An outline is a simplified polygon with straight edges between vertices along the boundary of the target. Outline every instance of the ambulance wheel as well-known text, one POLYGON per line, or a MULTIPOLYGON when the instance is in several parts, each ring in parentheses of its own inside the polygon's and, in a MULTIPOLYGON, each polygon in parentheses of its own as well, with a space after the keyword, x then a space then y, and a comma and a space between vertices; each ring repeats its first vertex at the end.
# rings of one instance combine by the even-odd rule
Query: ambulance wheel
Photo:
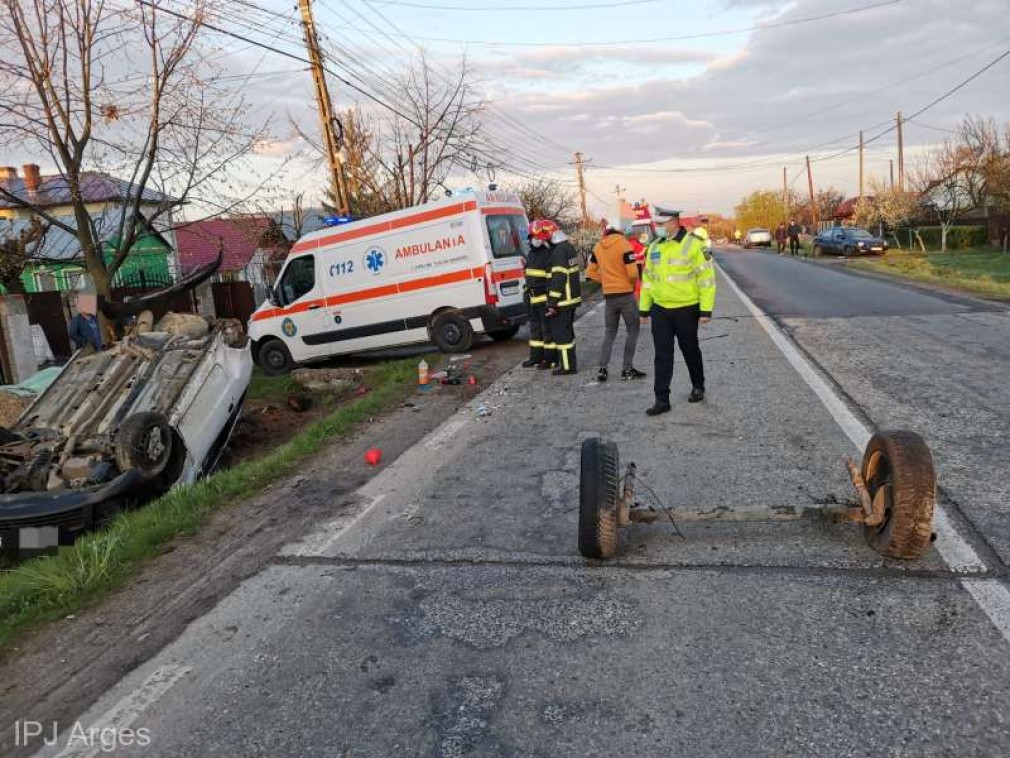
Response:
POLYGON ((260 347, 257 356, 257 363, 265 374, 273 376, 286 374, 290 372, 294 366, 294 362, 286 346, 283 342, 277 339, 270 339, 260 347))
POLYGON ((474 341, 474 332, 469 322, 461 312, 454 310, 448 310, 440 313, 434 317, 430 331, 432 340, 443 353, 463 353, 469 351, 474 341))
POLYGON ((505 329, 488 332, 488 334, 494 341, 506 341, 515 337, 519 330, 519 325, 511 326, 505 329))
POLYGON ((580 497, 578 548, 584 558, 599 559, 611 558, 616 552, 618 546, 617 523, 617 504, 619 496, 619 454, 616 444, 597 438, 591 438, 584 441, 581 448, 580 497))
POLYGON ((868 443, 862 462, 862 474, 872 498, 883 497, 885 504, 884 521, 877 527, 864 526, 865 535, 871 547, 884 556, 901 559, 914 559, 920 557, 930 545, 936 496, 936 480, 932 456, 924 440, 916 433, 905 431, 877 432, 868 443))

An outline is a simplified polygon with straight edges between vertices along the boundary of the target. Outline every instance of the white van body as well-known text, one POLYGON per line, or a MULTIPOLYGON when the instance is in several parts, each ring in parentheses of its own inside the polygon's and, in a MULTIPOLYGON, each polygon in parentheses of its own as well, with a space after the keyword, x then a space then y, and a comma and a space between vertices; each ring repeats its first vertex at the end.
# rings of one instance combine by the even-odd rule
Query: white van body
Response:
POLYGON ((431 341, 447 352, 463 352, 471 348, 475 335, 486 333, 499 339, 512 337, 527 317, 523 288, 528 223, 520 199, 513 193, 467 191, 430 203, 313 232, 295 242, 268 300, 253 313, 248 326, 254 358, 267 373, 282 373, 296 364, 307 363, 338 355, 431 341))

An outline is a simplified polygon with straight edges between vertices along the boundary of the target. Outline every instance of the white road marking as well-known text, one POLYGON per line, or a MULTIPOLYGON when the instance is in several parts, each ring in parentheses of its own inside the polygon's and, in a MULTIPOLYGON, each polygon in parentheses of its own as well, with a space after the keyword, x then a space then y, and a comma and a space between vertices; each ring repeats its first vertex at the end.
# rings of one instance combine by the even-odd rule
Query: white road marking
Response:
MULTIPOLYGON (((118 734, 131 726, 141 714, 162 697, 175 684, 192 670, 189 666, 171 664, 157 667, 139 687, 119 700, 116 704, 83 730, 81 734, 100 734, 102 730, 114 730, 118 734)), ((67 743, 67 747, 56 758, 93 758, 101 752, 109 752, 108 748, 81 737, 74 739, 75 733, 64 731, 60 740, 61 744, 67 743)), ((36 756, 48 755, 48 751, 44 750, 38 752, 36 756)))
MULTIPOLYGON (((722 268, 717 266, 725 280, 784 355, 819 398, 861 454, 872 433, 852 412, 837 394, 771 319, 751 300, 722 268)), ((937 533, 936 548, 951 570, 960 573, 970 573, 986 571, 985 564, 975 550, 957 531, 943 507, 938 504, 934 515, 934 527, 937 533)), ((998 579, 964 579, 960 582, 1009 643, 1010 641, 1010 590, 998 579)))

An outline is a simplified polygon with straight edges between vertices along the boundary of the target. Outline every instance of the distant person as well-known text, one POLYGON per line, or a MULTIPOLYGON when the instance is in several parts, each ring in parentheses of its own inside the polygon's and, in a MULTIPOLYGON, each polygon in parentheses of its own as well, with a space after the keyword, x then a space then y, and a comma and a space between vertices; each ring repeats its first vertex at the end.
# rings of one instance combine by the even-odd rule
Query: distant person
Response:
POLYGON ((786 248, 788 237, 787 227, 784 221, 779 224, 775 229, 774 236, 776 241, 778 254, 783 254, 786 248))
POLYGON ((92 293, 81 292, 77 295, 76 304, 77 313, 71 321, 69 328, 69 336, 75 348, 79 350, 89 345, 97 352, 103 349, 102 329, 96 314, 97 310, 97 296, 92 293))
POLYGON ((647 375, 635 368, 633 363, 640 327, 635 289, 640 276, 632 247, 612 222, 608 222, 601 240, 594 248, 587 271, 587 277, 602 284, 605 301, 605 335, 602 345, 597 378, 601 383, 607 381, 609 363, 620 322, 624 321, 626 332, 621 379, 642 379, 647 375))
POLYGON ((802 229, 796 222, 794 219, 790 219, 789 225, 787 230, 789 241, 789 245, 790 255, 798 255, 800 248, 800 236, 802 229))

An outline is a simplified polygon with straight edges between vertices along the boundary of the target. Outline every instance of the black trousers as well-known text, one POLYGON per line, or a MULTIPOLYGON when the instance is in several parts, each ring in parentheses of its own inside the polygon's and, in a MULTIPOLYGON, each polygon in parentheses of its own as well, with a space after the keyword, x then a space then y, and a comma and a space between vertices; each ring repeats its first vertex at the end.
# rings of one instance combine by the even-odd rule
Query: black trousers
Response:
POLYGON ((575 372, 577 368, 574 325, 575 313, 575 307, 567 307, 559 310, 556 315, 548 319, 550 328, 557 351, 557 356, 556 360, 560 368, 566 371, 575 372))
POLYGON ((800 241, 798 237, 790 237, 789 242, 790 254, 794 255, 798 254, 800 247, 800 241))
POLYGON ((655 380, 654 389, 657 402, 669 403, 670 395, 670 386, 673 374, 675 341, 679 346, 687 366, 693 388, 704 389, 705 382, 702 356, 698 341, 698 331, 700 312, 699 305, 668 309, 653 304, 650 313, 650 318, 655 351, 655 380))
POLYGON ((546 303, 529 304, 530 360, 541 362, 554 363, 557 361, 550 321, 546 315, 547 309, 546 303))

